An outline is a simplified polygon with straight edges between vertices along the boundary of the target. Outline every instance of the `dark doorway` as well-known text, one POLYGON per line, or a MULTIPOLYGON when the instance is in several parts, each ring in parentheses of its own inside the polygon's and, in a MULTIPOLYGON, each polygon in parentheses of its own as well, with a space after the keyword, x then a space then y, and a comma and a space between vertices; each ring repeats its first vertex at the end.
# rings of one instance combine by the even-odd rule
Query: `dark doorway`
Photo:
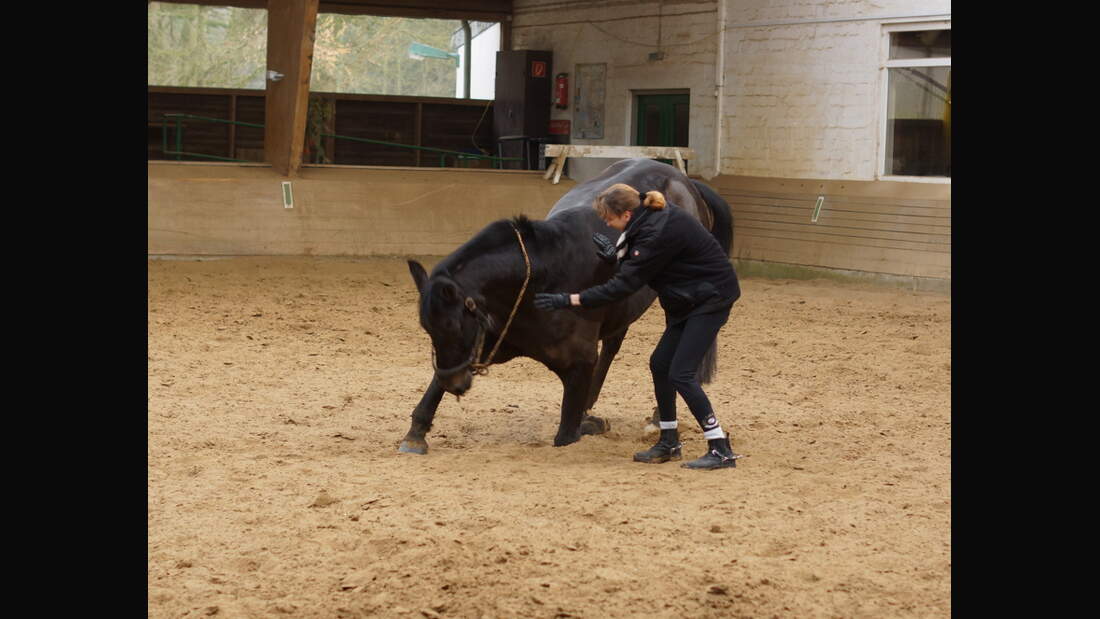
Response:
MULTIPOLYGON (((651 94, 637 95, 637 109, 635 144, 642 146, 690 146, 689 139, 690 94, 651 94)), ((672 160, 660 160, 674 165, 672 160)), ((685 161, 685 166, 689 163, 685 161)))

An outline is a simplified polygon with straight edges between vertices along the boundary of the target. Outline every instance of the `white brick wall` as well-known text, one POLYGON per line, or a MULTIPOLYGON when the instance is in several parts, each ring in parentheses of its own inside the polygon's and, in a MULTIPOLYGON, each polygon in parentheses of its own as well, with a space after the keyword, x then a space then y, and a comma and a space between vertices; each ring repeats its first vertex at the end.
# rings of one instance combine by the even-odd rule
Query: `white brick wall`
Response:
POLYGON ((877 23, 842 23, 735 29, 727 32, 724 113, 726 131, 721 163, 723 173, 754 176, 775 176, 819 178, 873 178, 877 109, 878 50, 877 23))
POLYGON ((864 0, 729 0, 726 5, 724 60, 724 135, 720 166, 722 173, 735 175, 823 179, 872 180, 876 176, 880 126, 880 52, 883 21, 950 13, 950 3, 939 0, 896 0, 892 2, 872 2, 864 0))
MULTIPOLYGON (((725 10, 724 33, 718 31, 719 2, 683 0, 646 1, 516 0, 512 47, 519 49, 551 49, 554 53, 554 72, 567 71, 572 77, 576 63, 608 62, 604 140, 573 140, 577 143, 620 145, 632 142, 633 91, 647 89, 687 89, 691 92, 690 145, 698 155, 691 169, 708 178, 718 172, 732 175, 873 181, 876 172, 880 115, 879 59, 883 21, 951 14, 948 0, 721 0, 725 10), (716 81, 719 41, 724 39, 720 159, 715 162, 716 81), (658 15, 664 61, 648 62, 647 55, 657 50, 658 15)), ((598 172, 609 162, 598 161, 574 166, 574 170, 590 168, 598 172)), ((571 110, 554 110, 553 118, 571 118, 571 110)))
MULTIPOLYGON (((689 90, 691 97, 689 141, 698 158, 691 164, 691 170, 714 174, 715 66, 717 56, 716 1, 653 0, 627 1, 617 0, 516 0, 514 7, 513 49, 548 49, 554 52, 554 73, 565 72, 570 74, 572 96, 575 85, 575 64, 607 63, 604 139, 600 140, 571 139, 576 144, 627 145, 632 144, 634 92, 642 90, 689 90), (664 60, 650 62, 648 55, 659 50, 664 53, 664 60), (658 48, 658 26, 661 44, 658 48)), ((571 176, 582 179, 595 175, 609 164, 610 160, 575 160, 570 161, 571 176)), ((551 110, 553 119, 572 119, 572 110, 551 110)))

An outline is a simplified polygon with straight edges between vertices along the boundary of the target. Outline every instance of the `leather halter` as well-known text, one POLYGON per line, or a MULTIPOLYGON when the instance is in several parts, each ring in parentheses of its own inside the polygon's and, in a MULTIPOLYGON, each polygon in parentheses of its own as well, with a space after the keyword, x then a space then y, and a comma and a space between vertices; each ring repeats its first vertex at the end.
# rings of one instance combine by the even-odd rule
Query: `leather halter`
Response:
POLYGON ((506 335, 527 288, 531 275, 531 263, 519 230, 513 225, 525 262, 526 272, 524 281, 507 321, 493 348, 484 362, 478 362, 484 346, 485 335, 490 323, 490 317, 477 306, 470 296, 465 301, 466 309, 475 314, 478 324, 478 329, 471 355, 465 362, 450 368, 441 369, 437 366, 434 345, 432 349, 432 362, 436 377, 440 379, 445 379, 468 368, 476 375, 486 375, 494 357, 506 335))
POLYGON ((440 369, 437 364, 434 345, 432 349, 432 362, 436 377, 440 379, 444 379, 472 367, 475 374, 486 374, 489 363, 482 364, 477 362, 483 349, 488 323, 488 317, 478 309, 475 313, 478 323, 478 330, 470 357, 462 363, 450 368, 440 369))

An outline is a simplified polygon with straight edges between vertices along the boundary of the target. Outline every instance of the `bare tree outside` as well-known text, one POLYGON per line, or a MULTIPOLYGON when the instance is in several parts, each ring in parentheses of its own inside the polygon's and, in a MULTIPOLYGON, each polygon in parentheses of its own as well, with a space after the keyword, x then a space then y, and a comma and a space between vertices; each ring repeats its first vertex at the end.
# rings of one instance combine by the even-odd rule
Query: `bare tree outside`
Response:
MULTIPOLYGON (((461 31, 461 21, 332 14, 322 13, 317 18, 311 82, 313 92, 454 97, 457 60, 454 56, 455 33, 461 31), (427 57, 409 52, 414 44, 434 48, 439 54, 427 57)), ((148 8, 148 84, 156 86, 263 89, 266 69, 267 15, 266 10, 150 2, 148 8)))

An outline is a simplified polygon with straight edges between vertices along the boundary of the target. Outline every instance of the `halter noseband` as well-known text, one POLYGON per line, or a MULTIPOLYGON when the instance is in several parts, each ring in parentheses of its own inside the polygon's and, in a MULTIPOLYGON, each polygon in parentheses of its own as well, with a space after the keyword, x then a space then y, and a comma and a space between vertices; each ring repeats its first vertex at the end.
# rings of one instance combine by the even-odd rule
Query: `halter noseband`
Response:
POLYGON ((432 363, 436 376, 440 379, 445 379, 471 367, 474 374, 484 375, 488 373, 488 363, 478 363, 483 347, 489 320, 488 316, 478 309, 471 309, 472 299, 467 298, 466 303, 467 308, 474 312, 478 322, 478 330, 470 357, 462 363, 454 367, 442 369, 437 365, 434 345, 432 349, 432 363))

